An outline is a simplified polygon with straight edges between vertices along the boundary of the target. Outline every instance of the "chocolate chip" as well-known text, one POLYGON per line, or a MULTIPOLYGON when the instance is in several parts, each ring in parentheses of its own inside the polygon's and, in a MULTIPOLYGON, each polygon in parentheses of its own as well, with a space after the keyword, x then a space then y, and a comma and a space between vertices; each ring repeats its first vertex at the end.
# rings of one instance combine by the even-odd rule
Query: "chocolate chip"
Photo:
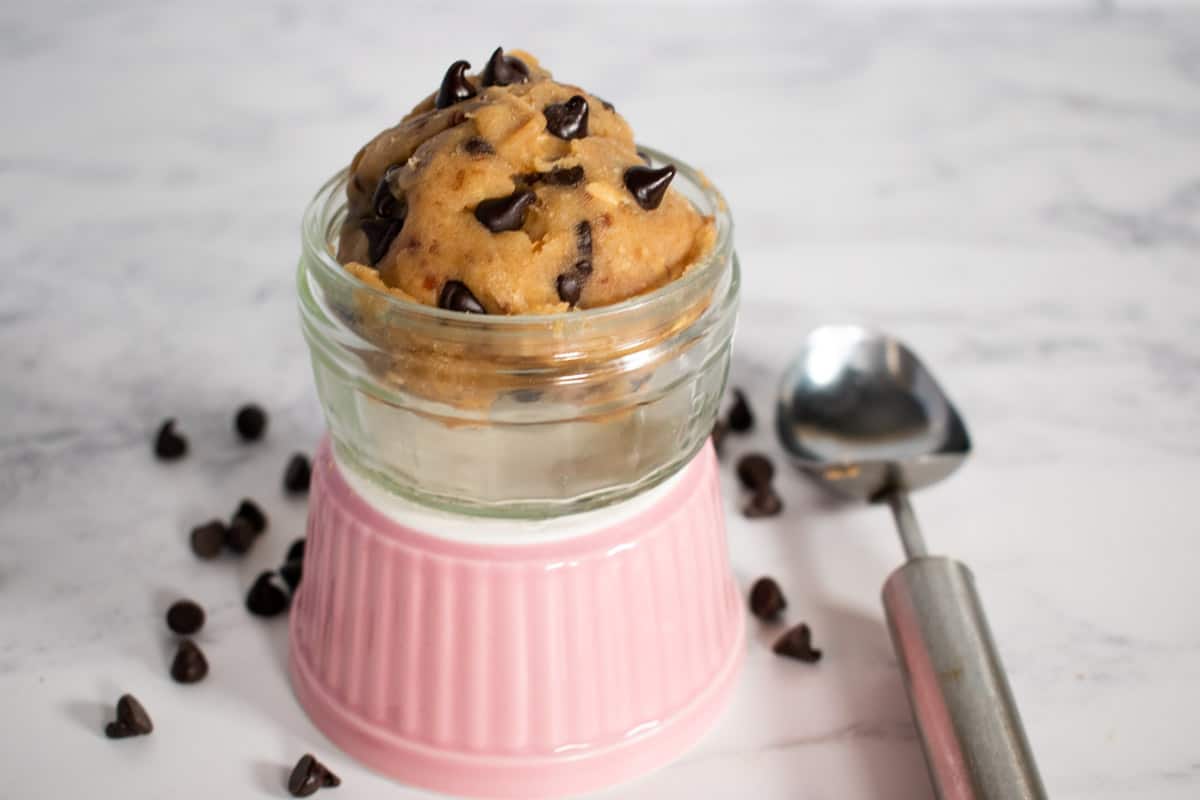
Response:
POLYGON ((718 418, 714 423, 711 436, 715 452, 718 459, 723 458, 724 447, 724 443, 728 433, 728 425, 725 420, 718 418))
POLYGON ((339 786, 341 782, 339 778, 310 754, 305 754, 297 763, 289 777, 287 790, 294 797, 309 797, 321 788, 331 788, 339 786))
POLYGON ((404 215, 402 205, 393 193, 391 184, 393 175, 402 168, 403 164, 398 163, 390 165, 386 170, 377 185, 371 201, 371 208, 377 217, 385 219, 394 219, 404 215))
POLYGON ((294 541, 289 548, 285 557, 285 561, 303 560, 306 547, 306 538, 301 538, 294 541))
POLYGON ((557 293, 561 300, 573 306, 579 301, 585 280, 584 276, 570 270, 569 272, 559 275, 556 281, 556 287, 557 293))
POLYGON ((728 420, 730 429, 735 432, 742 433, 752 430, 754 426, 754 416, 746 396, 740 389, 733 389, 734 403, 729 412, 728 420))
POLYGON ((590 222, 583 220, 575 225, 576 242, 578 253, 578 258, 571 268, 556 279, 556 290, 561 300, 573 306, 578 303, 584 286, 593 269, 592 258, 592 232, 590 222))
POLYGON ((226 536, 226 526, 221 520, 212 520, 192 529, 190 536, 191 549, 198 557, 206 560, 214 558, 219 554, 224 544, 226 536))
POLYGON ((107 724, 105 731, 107 737, 116 739, 148 734, 153 731, 153 724, 150 717, 140 702, 130 694, 120 696, 116 706, 116 720, 107 724))
POLYGON ((171 605, 166 614, 166 622, 171 631, 180 635, 192 635, 196 633, 203 627, 206 617, 204 610, 196 603, 190 600, 185 599, 178 601, 171 605))
POLYGON ((536 194, 526 189, 519 189, 510 195, 481 201, 476 207, 474 213, 475 218, 492 232, 497 233, 518 230, 522 227, 527 210, 536 199, 536 194))
POLYGON ((816 663, 822 658, 822 651, 812 647, 811 638, 811 631, 806 623, 801 623, 787 631, 776 641, 773 647, 773 652, 778 655, 795 659, 808 663, 816 663))
POLYGON ((265 513, 261 509, 253 500, 247 498, 242 500, 240 504, 233 514, 233 520, 241 518, 246 520, 256 532, 261 533, 265 531, 268 526, 268 519, 265 513))
POLYGON ((435 105, 437 109, 443 109, 469 98, 474 97, 477 93, 475 88, 466 77, 465 72, 471 66, 466 60, 460 60, 453 63, 446 72, 436 97, 435 105))
POLYGON ((754 616, 761 620, 769 622, 777 620, 780 614, 786 607, 787 603, 781 589, 776 581, 768 576, 759 578, 752 586, 749 596, 750 609, 754 616))
POLYGON ((185 684, 197 683, 206 677, 209 669, 207 660, 197 645, 189 639, 185 639, 180 642, 170 670, 171 677, 176 681, 185 684))
POLYGON ((585 98, 580 95, 574 95, 564 103, 553 104, 546 106, 543 112, 547 122, 547 130, 553 135, 564 140, 583 138, 588 135, 588 104, 585 98))
POLYGON ((639 206, 646 210, 653 210, 659 207, 676 172, 675 166, 669 164, 657 169, 646 166, 631 166, 624 172, 624 183, 626 187, 634 197, 639 206))
POLYGON ((782 512, 783 504, 781 499, 771 486, 767 485, 756 490, 743 510, 744 515, 750 519, 776 516, 782 512))
POLYGON ((286 610, 288 605, 288 598, 286 593, 274 583, 274 573, 270 571, 264 571, 258 577, 248 592, 246 597, 245 604, 248 611, 256 616, 267 617, 274 617, 286 610))
POLYGON ((285 490, 291 494, 300 494, 308 492, 311 478, 311 467, 308 457, 301 453, 296 453, 290 459, 285 469, 283 483, 285 490))
POLYGON ((465 142, 463 146, 464 150, 470 155, 475 156, 481 156, 494 155, 496 151, 490 143, 479 137, 472 137, 465 142))
POLYGON ((545 173, 541 173, 542 181, 548 185, 569 187, 579 185, 584 179, 585 175, 584 168, 580 165, 566 168, 557 168, 545 173))
POLYGON ((527 65, 517 57, 505 56, 501 47, 497 47, 491 56, 483 71, 481 78, 483 87, 494 86, 505 86, 516 83, 526 83, 529 79, 529 71, 527 65))
POLYGON ((288 585, 290 591, 294 593, 300 584, 302 577, 302 562, 297 559, 287 561, 284 565, 280 567, 279 573, 284 582, 288 585))
POLYGON ((126 738, 137 735, 126 726, 118 722, 115 721, 107 723, 105 730, 105 734, 107 738, 114 739, 119 739, 126 738))
POLYGON ((255 404, 248 404, 241 407, 235 414, 234 427, 241 439, 248 442, 260 439, 266 430, 268 423, 266 412, 259 406, 255 404))
POLYGON ((247 519, 236 516, 225 530, 224 541, 225 546, 235 554, 242 555, 248 552, 253 546, 260 534, 247 519))
POLYGON ((593 245, 592 230, 590 222, 585 219, 575 225, 576 244, 581 260, 585 259, 589 262, 584 271, 591 272, 591 257, 593 253, 593 245))
POLYGON ((368 239, 368 254, 369 266, 374 266, 385 257, 392 243, 402 230, 405 221, 404 216, 391 219, 381 219, 377 218, 361 220, 361 228, 368 239))
POLYGON ((652 166, 652 160, 649 155, 642 151, 637 151, 638 157, 648 166, 652 166))
POLYGON ((438 306, 444 309, 466 313, 487 314, 486 310, 465 284, 456 280, 450 280, 444 284, 438 298, 438 306))
POLYGON ((760 453, 749 453, 738 461, 736 469, 739 480, 745 489, 752 491, 769 486, 775 472, 774 464, 764 455, 760 453))
POLYGON ((178 460, 188 452, 188 440, 175 430, 175 419, 169 418, 162 423, 156 435, 154 446, 155 455, 161 460, 168 461, 178 460))
POLYGON ((593 94, 593 97, 600 101, 604 109, 610 112, 615 112, 615 106, 610 102, 600 97, 593 94))

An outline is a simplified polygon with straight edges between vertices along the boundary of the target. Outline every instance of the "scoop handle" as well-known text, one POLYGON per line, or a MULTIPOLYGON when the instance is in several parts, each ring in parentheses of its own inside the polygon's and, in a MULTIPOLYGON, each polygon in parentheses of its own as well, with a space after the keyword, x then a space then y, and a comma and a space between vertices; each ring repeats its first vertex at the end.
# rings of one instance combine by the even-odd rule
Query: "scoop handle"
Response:
POLYGON ((922 556, 911 559, 888 578, 882 594, 888 624, 938 800, 1044 800, 1046 795, 969 569, 963 563, 943 557, 922 556))

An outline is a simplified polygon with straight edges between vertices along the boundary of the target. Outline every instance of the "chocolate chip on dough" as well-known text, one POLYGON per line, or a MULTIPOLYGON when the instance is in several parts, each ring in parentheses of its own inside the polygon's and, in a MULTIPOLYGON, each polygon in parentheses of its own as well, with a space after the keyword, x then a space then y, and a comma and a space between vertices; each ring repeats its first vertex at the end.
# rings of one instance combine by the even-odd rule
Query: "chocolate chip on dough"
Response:
POLYGON ((589 112, 587 100, 582 95, 575 95, 565 102, 553 104, 546 106, 543 112, 547 122, 547 130, 556 137, 565 140, 583 138, 588 135, 588 122, 589 112))
POLYGON ((470 68, 470 63, 464 60, 454 61, 445 74, 436 97, 435 103, 436 109, 443 109, 469 98, 474 97, 477 93, 475 88, 466 77, 466 70, 470 68))
POLYGON ((536 195, 531 190, 519 189, 510 195, 481 201, 475 208, 474 215, 478 221, 494 233, 498 233, 519 230, 524 223, 526 212, 536 199, 536 195))
POLYGON ((516 83, 526 83, 529 79, 529 70, 526 64, 518 58, 505 55, 501 47, 497 47, 486 64, 481 77, 483 87, 496 86, 505 86, 516 83))
POLYGON ((438 302, 438 307, 449 310, 467 313, 486 314, 486 310, 465 284, 456 280, 450 280, 445 283, 439 295, 438 302))
POLYGON ((654 210, 659 207, 676 172, 675 166, 668 164, 658 169, 645 166, 631 166, 624 172, 624 183, 626 187, 634 197, 639 206, 645 210, 654 210))

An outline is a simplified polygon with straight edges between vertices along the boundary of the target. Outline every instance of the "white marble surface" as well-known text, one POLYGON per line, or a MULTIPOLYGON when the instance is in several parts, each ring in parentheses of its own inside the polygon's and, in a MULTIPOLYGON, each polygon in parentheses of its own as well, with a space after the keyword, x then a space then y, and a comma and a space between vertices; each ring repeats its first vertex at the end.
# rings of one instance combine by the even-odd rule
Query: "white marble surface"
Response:
MULTIPOLYGON (((346 780, 338 798, 421 797, 357 768, 322 738, 294 704, 282 674, 283 625, 251 621, 239 605, 244 586, 300 532, 305 508, 280 496, 277 476, 289 451, 313 446, 322 428, 292 299, 299 210, 321 181, 435 83, 452 58, 483 59, 497 42, 536 50, 559 73, 613 100, 649 141, 704 167, 730 198, 746 284, 733 378, 764 408, 791 345, 811 323, 848 319, 872 322, 905 336, 939 373, 970 421, 978 454, 959 475, 915 501, 932 544, 973 564, 1052 796, 1085 800, 1200 797, 1200 532, 1194 496, 1200 475, 1200 12, 1123 11, 1119 2, 1043 11, 794 10, 783 4, 707 8, 446 3, 433 12, 397 4, 170 2, 10 4, 0 11, 0 264, 0 705, 7 727, 0 750, 0 798, 280 798, 284 770, 305 749, 320 753, 346 780), (198 564, 183 543, 190 524, 231 509, 243 492, 261 498, 274 519, 272 536, 244 563, 198 564), (181 591, 211 609, 202 640, 214 667, 207 683, 183 688, 167 680, 162 610, 181 591), (99 734, 109 705, 124 690, 140 695, 159 724, 154 737, 113 743, 99 734), (269 442, 247 450, 228 433, 230 410, 248 397, 265 401, 273 415, 269 442), (190 459, 168 467, 149 458, 151 428, 162 416, 177 415, 194 443, 190 459)), ((796 475, 783 474, 786 516, 751 524, 730 513, 733 559, 743 585, 764 571, 778 575, 828 655, 816 669, 775 659, 755 634, 735 702, 715 731, 682 761, 607 798, 927 798, 931 794, 879 608, 878 589, 901 553, 885 511, 833 509, 796 475)), ((733 449, 775 447, 765 429, 733 449)))

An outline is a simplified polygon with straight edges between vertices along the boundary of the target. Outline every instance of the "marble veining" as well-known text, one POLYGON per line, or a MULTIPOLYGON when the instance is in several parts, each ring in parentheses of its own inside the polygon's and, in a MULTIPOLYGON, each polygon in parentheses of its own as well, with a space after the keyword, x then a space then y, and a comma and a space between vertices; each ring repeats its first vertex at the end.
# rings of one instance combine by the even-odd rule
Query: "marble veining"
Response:
MULTIPOLYGON (((0 241, 0 660, 0 702, 12 729, 0 751, 0 798, 281 796, 284 771, 309 749, 345 778, 339 797, 426 797, 367 773, 334 750, 300 713, 283 676, 286 629, 247 618, 240 597, 259 570, 274 565, 303 524, 305 508, 278 488, 288 454, 315 446, 322 426, 293 300, 300 209, 362 142, 431 90, 451 59, 482 61, 496 44, 533 49, 558 73, 614 101, 644 139, 701 166, 730 199, 745 284, 732 382, 748 389, 764 423, 791 344, 812 324, 844 320, 874 324, 903 336, 932 367, 966 416, 978 450, 954 479, 914 498, 932 546, 973 566, 1052 797, 1073 800, 1181 799, 1200 796, 1200 540, 1193 500, 1200 460, 1200 10, 1105 1, 1036 8, 978 5, 967 10, 716 2, 423 4, 137 0, 113 4, 51 0, 0 8, 0 241), (259 498, 272 516, 272 533, 246 561, 198 564, 184 545, 190 525, 231 511, 243 495, 259 498), (205 684, 180 688, 165 676, 171 647, 160 615, 180 592, 209 608, 202 644, 214 669, 205 684), (120 692, 138 693, 157 723, 153 737, 112 743, 100 731, 120 692), (193 445, 188 460, 165 466, 150 459, 150 436, 161 418, 175 415, 193 445), (268 441, 247 449, 229 431, 233 409, 253 397, 272 412, 268 441)), ((732 706, 707 740, 669 769, 602 795, 615 798, 730 797, 918 800, 932 796, 877 597, 901 553, 885 511, 838 505, 786 469, 778 480, 788 511, 776 520, 744 521, 733 479, 725 487, 733 562, 741 587, 771 572, 790 595, 789 619, 809 621, 827 658, 816 668, 782 661, 768 652, 774 631, 751 628, 745 671, 732 706)), ((766 423, 731 443, 731 456, 757 449, 779 454, 766 423)))

